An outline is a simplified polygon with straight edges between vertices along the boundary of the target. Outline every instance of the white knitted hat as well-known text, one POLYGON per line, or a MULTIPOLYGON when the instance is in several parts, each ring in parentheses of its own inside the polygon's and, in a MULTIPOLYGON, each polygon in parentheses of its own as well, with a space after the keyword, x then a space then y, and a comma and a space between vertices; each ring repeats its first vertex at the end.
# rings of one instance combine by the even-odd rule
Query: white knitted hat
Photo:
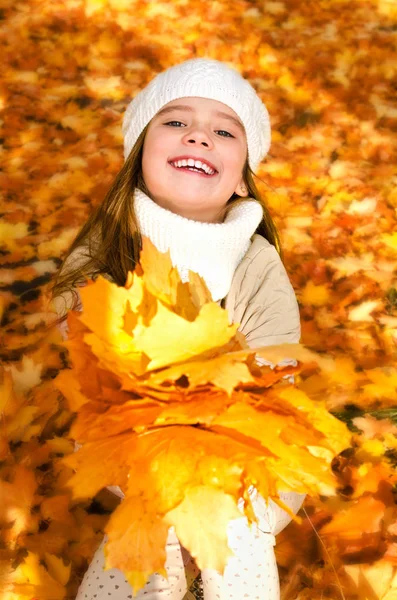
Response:
POLYGON ((122 131, 124 138, 124 158, 126 159, 143 129, 163 106, 176 99, 184 97, 198 97, 211 99, 219 101, 232 108, 242 121, 246 132, 248 151, 248 159, 250 167, 254 172, 269 150, 271 133, 268 111, 250 83, 239 74, 236 70, 217 60, 204 58, 194 58, 171 67, 160 73, 141 91, 135 96, 126 109, 123 120, 122 131))

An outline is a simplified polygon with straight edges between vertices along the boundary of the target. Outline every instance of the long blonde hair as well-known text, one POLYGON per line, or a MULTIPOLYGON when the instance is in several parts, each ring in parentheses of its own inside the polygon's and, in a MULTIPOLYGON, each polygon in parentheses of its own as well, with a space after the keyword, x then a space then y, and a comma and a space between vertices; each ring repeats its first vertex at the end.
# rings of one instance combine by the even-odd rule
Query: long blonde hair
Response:
MULTIPOLYGON (((51 298, 54 299, 66 292, 72 294, 73 304, 68 308, 75 309, 78 304, 78 295, 75 290, 89 279, 94 279, 100 274, 110 276, 115 283, 121 286, 125 285, 128 271, 133 271, 138 262, 141 244, 138 226, 133 207, 133 198, 136 187, 151 197, 145 184, 142 172, 142 152, 148 124, 141 133, 124 164, 119 172, 101 204, 96 208, 82 227, 67 252, 48 289, 51 298)), ((274 245, 282 260, 283 258, 279 234, 267 207, 254 182, 254 174, 246 161, 243 171, 243 175, 248 191, 248 195, 260 203, 263 209, 263 218, 256 231, 274 245)), ((234 193, 227 203, 226 212, 235 204, 245 200, 234 193)))

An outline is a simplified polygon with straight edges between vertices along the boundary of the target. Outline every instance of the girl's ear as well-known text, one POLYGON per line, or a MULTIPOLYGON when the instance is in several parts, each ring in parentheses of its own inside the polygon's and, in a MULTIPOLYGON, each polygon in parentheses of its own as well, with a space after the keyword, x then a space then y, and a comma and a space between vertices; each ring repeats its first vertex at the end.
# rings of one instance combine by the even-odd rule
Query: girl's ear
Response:
POLYGON ((248 190, 243 178, 241 178, 241 179, 235 190, 235 193, 240 196, 245 197, 247 197, 249 194, 248 190))

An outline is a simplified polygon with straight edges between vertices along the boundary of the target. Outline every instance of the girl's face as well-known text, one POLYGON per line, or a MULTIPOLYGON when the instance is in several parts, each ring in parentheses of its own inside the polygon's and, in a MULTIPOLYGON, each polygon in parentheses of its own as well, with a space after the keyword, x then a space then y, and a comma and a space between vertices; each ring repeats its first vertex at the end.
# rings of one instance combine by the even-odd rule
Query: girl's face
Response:
POLYGON ((240 196, 247 196, 248 192, 241 189, 244 183, 242 174, 247 155, 247 144, 244 128, 238 116, 231 108, 220 102, 206 98, 186 97, 174 100, 163 107, 150 122, 144 142, 142 164, 143 178, 153 200, 162 207, 187 218, 204 222, 222 222, 226 203, 235 192, 240 196), (189 159, 190 165, 178 166, 189 159), (193 166, 192 161, 199 161, 203 164, 193 166))

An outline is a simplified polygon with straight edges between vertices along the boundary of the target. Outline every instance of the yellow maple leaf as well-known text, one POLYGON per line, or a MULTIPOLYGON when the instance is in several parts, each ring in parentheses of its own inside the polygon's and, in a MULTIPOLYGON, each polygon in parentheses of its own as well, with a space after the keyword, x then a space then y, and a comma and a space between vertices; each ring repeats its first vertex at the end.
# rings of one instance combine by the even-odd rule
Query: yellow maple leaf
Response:
POLYGON ((326 285, 315 285, 312 281, 308 281, 304 289, 300 294, 300 300, 304 305, 313 306, 321 306, 330 303, 330 291, 326 285))
POLYGON ((10 584, 10 591, 15 594, 17 599, 25 598, 30 600, 35 597, 44 600, 62 600, 66 595, 66 590, 63 584, 53 578, 49 572, 40 564, 40 557, 32 552, 28 552, 27 556, 24 559, 12 573, 12 584, 10 584))
POLYGON ((392 564, 385 560, 378 560, 374 564, 364 565, 345 565, 344 568, 347 573, 352 579, 356 585, 360 600, 372 600, 375 598, 378 600, 394 600, 397 596, 397 581, 393 584, 394 569, 392 564))
POLYGON ((119 434, 130 431, 141 431, 151 425, 162 412, 162 407, 157 403, 145 401, 130 400, 122 404, 103 406, 103 403, 97 402, 89 402, 80 410, 78 419, 73 424, 70 431, 71 436, 78 441, 92 441, 110 437, 119 434))
POLYGON ((161 409, 154 423, 157 427, 159 425, 186 424, 194 424, 203 423, 210 424, 216 416, 222 412, 230 404, 231 400, 224 392, 210 393, 206 390, 199 394, 197 393, 190 397, 186 397, 184 402, 173 402, 168 404, 165 408, 161 409))
POLYGON ((10 249, 11 251, 15 246, 15 240, 21 239, 28 235, 28 227, 27 223, 20 222, 18 223, 7 223, 4 221, 0 221, 0 245, 10 249))
POLYGON ((2 508, 0 515, 0 524, 11 525, 12 539, 16 541, 20 533, 25 531, 29 532, 36 531, 38 526, 38 517, 32 515, 31 510, 34 500, 37 488, 37 484, 34 473, 20 464, 14 468, 12 481, 8 482, 0 479, 0 493, 2 508))
POLYGON ((381 235, 381 239, 384 244, 390 248, 395 251, 397 251, 397 233, 395 232, 391 234, 383 234, 381 235))
POLYGON ((25 394, 16 392, 12 371, 1 367, 0 374, 0 413, 2 417, 2 426, 0 429, 0 457, 5 457, 9 452, 9 442, 19 442, 28 431, 31 426, 32 421, 38 412, 38 407, 31 404, 25 394))
POLYGON ((62 559, 53 554, 46 552, 44 555, 48 571, 50 575, 54 580, 59 582, 61 585, 65 586, 68 582, 70 577, 71 571, 71 564, 65 565, 62 559))
MULTIPOLYGON (((238 436, 242 434, 247 437, 247 444, 252 443, 251 439, 258 441, 270 454, 266 464, 268 468, 272 468, 273 476, 277 470, 277 477, 280 481, 283 477, 285 483, 292 478, 286 478, 286 472, 294 472, 294 480, 301 479, 298 487, 302 490, 302 482, 312 488, 313 485, 321 487, 328 495, 335 488, 336 482, 329 467, 328 461, 324 461, 321 457, 312 456, 306 449, 293 444, 287 444, 282 439, 282 433, 289 425, 286 416, 268 412, 262 414, 246 404, 236 403, 229 407, 225 412, 214 419, 211 426, 211 430, 218 430, 225 435, 238 436), (274 455, 280 460, 274 460, 274 455)), ((294 489, 294 484, 288 489, 294 489)))
POLYGON ((68 371, 64 370, 59 372, 54 382, 55 387, 67 398, 71 411, 77 411, 90 400, 81 391, 79 381, 75 377, 70 375, 68 371))
POLYGON ((385 507, 384 503, 370 496, 363 496, 356 501, 348 502, 344 510, 340 510, 333 518, 330 522, 325 524, 321 529, 321 534, 328 536, 337 536, 345 539, 360 538, 365 533, 372 533, 378 531, 381 526, 385 507))
POLYGON ((237 497, 242 489, 241 477, 245 457, 261 456, 260 454, 231 439, 201 429, 181 426, 159 428, 137 436, 134 456, 130 456, 130 480, 136 486, 138 480, 141 487, 147 487, 157 499, 158 511, 164 513, 172 509, 183 499, 185 491, 189 486, 203 484, 223 487, 228 493, 232 493, 237 497))
POLYGON ((392 367, 385 367, 387 368, 382 368, 367 370, 366 374, 368 378, 372 383, 363 386, 363 396, 373 399, 383 399, 388 401, 388 403, 397 404, 397 370, 392 367))
POLYGON ((105 529, 108 536, 108 540, 104 548, 106 569, 115 568, 121 569, 136 593, 140 589, 144 586, 150 575, 155 572, 166 574, 164 566, 166 557, 165 546, 169 527, 158 513, 155 496, 150 496, 150 489, 147 494, 127 496, 112 515, 105 529))
POLYGON ((76 498, 87 498, 92 497, 105 486, 112 485, 117 485, 123 488, 126 484, 128 472, 128 459, 132 460, 136 445, 136 439, 128 434, 88 443, 76 452, 62 459, 62 463, 77 471, 70 480, 69 484, 76 498))
MULTIPOLYGON (((136 446, 129 459, 130 467, 123 501, 115 510, 106 528, 111 544, 106 543, 107 567, 121 568, 135 590, 141 588, 150 574, 163 568, 165 556, 164 551, 165 537, 174 516, 177 532, 190 518, 190 522, 197 520, 197 506, 207 497, 211 499, 227 497, 226 504, 229 516, 243 516, 236 508, 243 486, 242 478, 245 460, 261 459, 261 453, 246 448, 240 443, 210 432, 184 427, 172 427, 171 434, 167 427, 136 436, 136 446), (199 503, 190 499, 189 490, 204 490, 199 503)), ((185 539, 186 546, 190 552, 199 552, 199 556, 206 562, 208 551, 207 545, 197 547, 197 538, 185 539)), ((224 526, 229 517, 224 514, 211 534, 216 540, 225 538, 224 526)), ((216 564, 224 567, 230 552, 220 545, 216 553, 216 564)), ((80 471, 80 480, 88 475, 85 464, 80 471)), ((211 562, 214 554, 209 554, 211 562)), ((74 461, 78 470, 80 466, 74 461)), ((223 510, 218 504, 218 510, 223 510)))
POLYGON ((179 315, 143 289, 142 279, 136 276, 131 287, 127 289, 118 287, 100 276, 96 282, 82 289, 81 294, 84 309, 80 319, 93 333, 84 334, 84 341, 107 368, 112 369, 140 373, 190 359, 214 348, 221 347, 231 340, 237 330, 237 325, 229 325, 228 315, 218 304, 213 302, 203 305, 194 321, 189 321, 179 315), (127 332, 124 317, 129 314, 130 318, 127 332), (107 314, 106 320, 97 316, 101 314, 107 314), (144 357, 148 357, 150 364, 146 364, 144 357), (131 312, 127 312, 128 303, 131 307, 131 312), (134 309, 138 311, 133 319, 134 309))
POLYGON ((143 236, 142 245, 142 250, 140 256, 140 265, 143 270, 143 276, 145 284, 150 293, 166 304, 171 306, 176 313, 192 322, 198 315, 200 307, 212 301, 211 295, 203 279, 193 272, 189 271, 189 282, 183 283, 180 279, 177 269, 172 267, 172 265, 169 252, 162 253, 158 252, 156 248, 149 238, 143 236))
POLYGON ((128 289, 117 286, 100 276, 95 282, 81 289, 80 294, 83 306, 83 311, 79 319, 87 328, 89 332, 96 334, 88 333, 84 336, 85 341, 92 348, 94 339, 99 341, 108 347, 109 351, 117 349, 118 356, 123 356, 124 360, 129 359, 133 366, 135 362, 139 365, 141 357, 139 351, 135 347, 131 331, 131 323, 125 322, 125 317, 131 315, 140 307, 140 316, 143 321, 148 315, 145 306, 144 290, 142 280, 135 275, 133 285, 128 289), (99 315, 107 315, 106 319, 98 317, 99 315))
POLYGON ((178 315, 166 309, 164 305, 158 303, 156 314, 151 321, 148 327, 138 324, 134 331, 134 340, 136 348, 151 359, 146 369, 155 369, 178 362, 189 360, 193 357, 198 357, 207 350, 223 346, 234 336, 237 329, 237 325, 229 325, 228 315, 218 304, 214 303, 207 304, 202 307, 196 319, 192 322, 187 321, 178 315))
MULTIPOLYGON (((397 474, 393 466, 382 461, 378 461, 377 463, 369 462, 362 462, 356 469, 352 469, 352 482, 354 485, 354 492, 351 497, 353 499, 358 499, 366 493, 369 492, 376 494, 383 482, 388 482, 392 485, 397 482, 397 474)), ((365 461, 368 455, 364 455, 360 461, 365 461)), ((358 453, 361 452, 359 448, 358 453)))
POLYGON ((210 568, 222 573, 229 557, 233 555, 228 545, 227 536, 227 526, 230 521, 242 517, 234 498, 221 490, 207 486, 197 486, 188 489, 182 502, 175 508, 166 514, 165 519, 169 524, 174 526, 177 535, 181 542, 195 559, 200 569, 210 568), (193 514, 194 518, 192 523, 193 514))
POLYGON ((340 453, 350 445, 351 441, 351 435, 345 424, 340 421, 328 412, 324 401, 313 401, 301 390, 292 388, 288 388, 279 392, 280 398, 284 399, 299 411, 303 413, 310 418, 310 424, 318 431, 322 433, 326 437, 328 446, 336 453, 340 453))

